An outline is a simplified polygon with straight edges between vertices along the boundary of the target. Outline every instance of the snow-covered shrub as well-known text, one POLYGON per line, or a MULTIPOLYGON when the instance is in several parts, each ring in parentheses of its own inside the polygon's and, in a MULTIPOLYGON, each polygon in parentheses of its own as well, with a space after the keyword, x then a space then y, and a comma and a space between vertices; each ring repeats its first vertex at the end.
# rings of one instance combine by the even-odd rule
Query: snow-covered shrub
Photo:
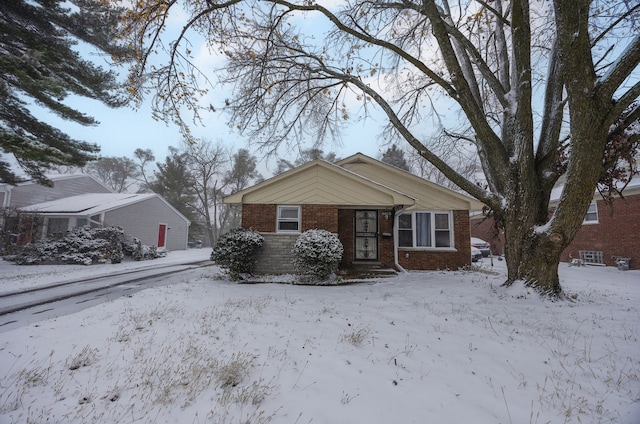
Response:
POLYGON ((98 234, 89 228, 84 227, 65 233, 59 234, 51 238, 24 245, 18 255, 17 264, 24 264, 48 263, 77 264, 89 265, 93 263, 105 263, 110 255, 111 239, 111 233, 123 233, 122 228, 114 227, 108 232, 102 232, 98 234))
POLYGON ((110 257, 111 263, 116 264, 121 263, 124 258, 124 254, 122 246, 122 241, 113 233, 110 238, 110 250, 111 248, 110 257))
POLYGON ((135 246, 136 244, 136 246, 132 256, 135 261, 142 261, 144 257, 142 246, 142 244, 140 240, 136 240, 135 246))
POLYGON ((233 280, 241 279, 241 274, 252 273, 256 260, 256 255, 258 251, 262 246, 265 238, 256 231, 252 229, 235 229, 221 236, 213 250, 210 259, 223 268, 227 268, 230 276, 233 280))
MULTIPOLYGON (((90 265, 94 263, 105 263, 110 260, 113 264, 121 262, 125 255, 131 255, 133 250, 128 245, 133 238, 120 227, 92 228, 84 227, 21 246, 16 254, 5 259, 13 260, 19 265, 42 264, 79 264, 90 265)), ((140 246, 150 252, 144 259, 154 259, 154 250, 147 246, 140 246)))
POLYGON ((143 251, 143 256, 145 260, 153 259, 166 256, 166 250, 161 251, 163 252, 158 251, 158 250, 157 246, 153 245, 149 246, 144 245, 145 249, 143 251))
POLYGON ((297 239, 292 251, 294 268, 298 274, 316 278, 325 281, 328 277, 337 272, 344 250, 342 244, 336 235, 326 230, 313 229, 303 232, 297 239))

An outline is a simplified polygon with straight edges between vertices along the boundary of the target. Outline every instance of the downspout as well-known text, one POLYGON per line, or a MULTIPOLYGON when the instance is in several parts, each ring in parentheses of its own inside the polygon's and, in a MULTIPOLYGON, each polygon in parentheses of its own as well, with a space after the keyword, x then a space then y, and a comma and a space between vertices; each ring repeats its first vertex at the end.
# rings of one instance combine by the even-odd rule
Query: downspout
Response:
POLYGON ((399 270, 403 273, 409 273, 399 264, 398 249, 398 218, 404 209, 404 206, 401 206, 397 209, 394 208, 393 238, 394 236, 394 264, 398 270, 399 270))

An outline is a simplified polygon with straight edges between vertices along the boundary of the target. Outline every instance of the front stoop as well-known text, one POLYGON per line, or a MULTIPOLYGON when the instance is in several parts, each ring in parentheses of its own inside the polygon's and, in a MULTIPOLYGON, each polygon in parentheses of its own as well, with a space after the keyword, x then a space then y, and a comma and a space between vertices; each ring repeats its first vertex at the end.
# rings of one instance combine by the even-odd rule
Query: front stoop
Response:
POLYGON ((397 271, 395 269, 383 267, 382 262, 358 261, 352 262, 350 267, 341 270, 341 275, 344 279, 361 278, 372 278, 391 277, 397 275, 397 271))

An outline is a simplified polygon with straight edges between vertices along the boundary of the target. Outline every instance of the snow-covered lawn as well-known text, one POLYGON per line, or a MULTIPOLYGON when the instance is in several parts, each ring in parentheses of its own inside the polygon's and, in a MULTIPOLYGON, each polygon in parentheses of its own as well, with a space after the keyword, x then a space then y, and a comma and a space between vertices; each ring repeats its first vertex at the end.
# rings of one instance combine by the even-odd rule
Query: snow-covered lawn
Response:
MULTIPOLYGON (((605 268, 561 266, 562 284, 576 301, 545 302, 521 286, 504 289, 504 262, 490 269, 485 258, 482 270, 414 273, 387 279, 345 286, 303 286, 279 284, 238 284, 224 279, 216 267, 201 268, 178 277, 172 285, 147 290, 73 314, 0 334, 0 423, 288 423, 292 424, 389 423, 640 423, 640 272, 605 268)), ((41 271, 40 284, 71 277, 71 268, 55 267, 41 271)), ((2 265, 3 279, 14 274, 14 267, 2 265)), ((9 279, 15 287, 39 282, 26 283, 16 278, 9 279)))

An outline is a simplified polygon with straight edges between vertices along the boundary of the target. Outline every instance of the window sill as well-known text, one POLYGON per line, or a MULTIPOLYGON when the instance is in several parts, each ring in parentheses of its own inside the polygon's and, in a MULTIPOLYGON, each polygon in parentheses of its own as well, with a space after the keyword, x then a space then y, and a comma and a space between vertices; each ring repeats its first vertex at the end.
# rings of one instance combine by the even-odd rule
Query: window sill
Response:
POLYGON ((436 252, 458 252, 458 249, 452 247, 448 248, 443 248, 445 247, 440 248, 424 247, 400 247, 399 246, 398 251, 415 251, 436 252))

